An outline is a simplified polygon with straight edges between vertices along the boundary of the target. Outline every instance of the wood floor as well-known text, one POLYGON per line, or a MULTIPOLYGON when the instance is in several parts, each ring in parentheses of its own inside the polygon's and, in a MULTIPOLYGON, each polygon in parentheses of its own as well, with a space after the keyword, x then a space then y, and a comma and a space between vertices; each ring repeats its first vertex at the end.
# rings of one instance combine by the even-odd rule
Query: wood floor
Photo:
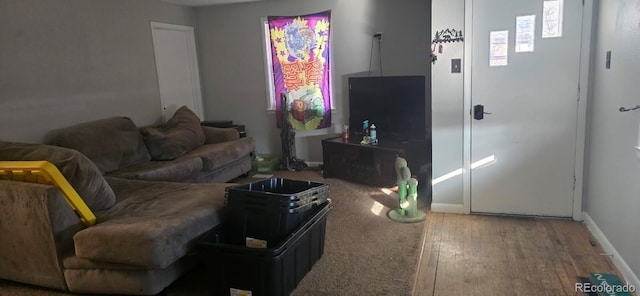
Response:
POLYGON ((423 251, 419 262, 413 296, 444 295, 585 295, 574 291, 578 276, 587 276, 593 272, 620 274, 589 232, 584 224, 568 220, 474 215, 460 215, 428 212, 425 227, 423 251), (592 239, 596 246, 591 245, 592 239))

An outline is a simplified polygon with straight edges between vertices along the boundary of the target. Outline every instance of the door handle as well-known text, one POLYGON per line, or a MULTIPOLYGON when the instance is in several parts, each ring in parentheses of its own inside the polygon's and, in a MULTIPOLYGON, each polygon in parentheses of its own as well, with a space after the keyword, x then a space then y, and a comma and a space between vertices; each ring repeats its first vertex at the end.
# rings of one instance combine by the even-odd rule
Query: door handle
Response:
POLYGON ((482 120, 483 119, 485 114, 488 115, 492 114, 493 113, 485 112, 484 110, 484 106, 482 105, 475 105, 474 108, 473 113, 474 119, 478 120, 482 120))

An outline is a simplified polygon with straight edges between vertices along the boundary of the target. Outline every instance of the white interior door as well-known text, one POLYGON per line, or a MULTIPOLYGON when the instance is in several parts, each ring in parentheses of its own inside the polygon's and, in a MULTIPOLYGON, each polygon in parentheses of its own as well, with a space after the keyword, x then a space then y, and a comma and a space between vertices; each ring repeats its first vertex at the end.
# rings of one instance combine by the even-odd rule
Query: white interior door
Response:
POLYGON ((161 102, 161 106, 163 121, 167 120, 172 117, 176 110, 182 106, 187 106, 193 111, 203 120, 202 99, 196 50, 194 31, 193 27, 151 22, 154 49, 161 102))
POLYGON ((563 3, 561 1, 523 0, 473 0, 473 12, 471 94, 472 106, 483 105, 486 113, 481 120, 471 119, 471 212, 571 217, 573 212, 575 149, 579 90, 581 27, 583 7, 582 0, 564 0, 561 17, 558 23, 552 14, 543 14, 543 8, 563 3), (542 34, 548 34, 555 24, 561 24, 561 37, 541 38, 542 34), (517 24, 516 18, 524 15, 521 23, 517 24), (533 25, 533 34, 529 29, 528 23, 533 25))

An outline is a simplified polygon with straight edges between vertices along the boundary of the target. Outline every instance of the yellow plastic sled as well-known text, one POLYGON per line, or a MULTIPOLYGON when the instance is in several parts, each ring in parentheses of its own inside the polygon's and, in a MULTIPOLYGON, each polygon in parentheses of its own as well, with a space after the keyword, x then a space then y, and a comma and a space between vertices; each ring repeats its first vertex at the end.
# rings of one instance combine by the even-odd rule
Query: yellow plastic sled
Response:
POLYGON ((64 195, 69 205, 76 213, 84 225, 88 227, 94 225, 96 221, 96 217, 76 191, 61 173, 55 165, 47 161, 0 161, 0 179, 26 182, 53 185, 57 187, 64 195))

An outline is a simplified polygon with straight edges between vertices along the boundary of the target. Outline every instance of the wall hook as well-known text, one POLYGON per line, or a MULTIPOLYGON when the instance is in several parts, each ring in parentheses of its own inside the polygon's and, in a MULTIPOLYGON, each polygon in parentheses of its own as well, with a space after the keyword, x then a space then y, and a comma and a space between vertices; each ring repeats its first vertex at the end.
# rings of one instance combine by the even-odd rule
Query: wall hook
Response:
POLYGON ((432 41, 432 43, 443 43, 456 42, 460 42, 464 41, 464 39, 463 34, 461 30, 452 29, 448 28, 443 30, 438 31, 435 33, 435 37, 432 41))

